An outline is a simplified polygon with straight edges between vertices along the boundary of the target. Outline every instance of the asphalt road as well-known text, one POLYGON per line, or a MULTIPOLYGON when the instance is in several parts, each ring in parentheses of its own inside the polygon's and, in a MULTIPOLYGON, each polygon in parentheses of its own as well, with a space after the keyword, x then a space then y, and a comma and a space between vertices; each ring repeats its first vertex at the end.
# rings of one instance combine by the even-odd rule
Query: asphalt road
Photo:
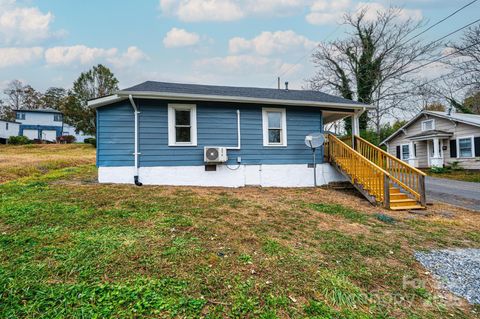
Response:
POLYGON ((480 183, 465 182, 439 178, 430 177, 426 176, 426 185, 427 201, 439 201, 462 207, 480 212, 480 183))

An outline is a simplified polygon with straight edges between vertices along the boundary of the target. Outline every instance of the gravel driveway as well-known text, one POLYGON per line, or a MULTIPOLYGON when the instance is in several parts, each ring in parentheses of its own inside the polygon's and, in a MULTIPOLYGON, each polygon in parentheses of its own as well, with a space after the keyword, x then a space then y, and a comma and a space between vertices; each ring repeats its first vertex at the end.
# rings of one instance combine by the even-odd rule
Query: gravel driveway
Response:
POLYGON ((451 249, 449 250, 439 250, 428 252, 416 252, 415 256, 418 261, 433 274, 443 287, 455 294, 464 298, 471 304, 480 304, 480 249, 451 249))
POLYGON ((480 183, 466 182, 426 176, 426 184, 427 200, 435 200, 462 207, 480 212, 480 183))

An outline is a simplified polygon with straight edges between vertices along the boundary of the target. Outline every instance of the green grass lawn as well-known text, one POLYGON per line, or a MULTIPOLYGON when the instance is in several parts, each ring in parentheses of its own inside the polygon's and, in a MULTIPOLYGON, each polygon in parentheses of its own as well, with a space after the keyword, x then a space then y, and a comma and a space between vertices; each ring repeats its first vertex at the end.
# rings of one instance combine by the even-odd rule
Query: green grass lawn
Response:
POLYGON ((455 180, 480 183, 480 171, 464 170, 448 170, 444 172, 435 172, 429 171, 427 172, 430 176, 442 178, 446 178, 455 180))
POLYGON ((92 164, 79 164, 15 179, 0 185, 0 318, 11 318, 313 318, 475 318, 480 309, 469 306, 463 301, 452 303, 442 297, 452 297, 436 289, 432 278, 412 257, 413 250, 452 247, 480 247, 480 219, 471 212, 443 205, 430 208, 431 216, 412 215, 405 212, 390 212, 371 206, 355 194, 325 189, 298 189, 246 188, 242 189, 100 185, 96 183, 96 169, 92 164), (414 279, 420 280, 426 286, 403 285, 414 279), (447 210, 454 213, 454 218, 443 218, 439 213, 447 210))

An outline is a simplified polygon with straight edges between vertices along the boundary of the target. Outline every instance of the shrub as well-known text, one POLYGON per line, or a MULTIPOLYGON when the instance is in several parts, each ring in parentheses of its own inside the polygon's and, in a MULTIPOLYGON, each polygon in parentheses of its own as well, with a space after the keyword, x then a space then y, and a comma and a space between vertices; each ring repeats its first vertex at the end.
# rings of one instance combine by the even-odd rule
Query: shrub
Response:
POLYGON ((84 143, 94 145, 92 146, 96 147, 96 138, 85 138, 84 143))
POLYGON ((74 142, 75 142, 76 139, 75 136, 71 135, 63 135, 65 136, 61 136, 57 137, 57 142, 66 144, 70 144, 74 142))
POLYGON ((448 168, 444 167, 439 167, 433 166, 435 167, 430 168, 430 172, 432 173, 443 174, 441 173, 446 173, 450 170, 448 168))
POLYGON ((30 144, 33 142, 25 136, 10 136, 7 143, 13 145, 21 145, 30 144))
POLYGON ((453 171, 459 171, 464 170, 464 168, 460 166, 460 162, 456 161, 450 163, 449 168, 453 171))

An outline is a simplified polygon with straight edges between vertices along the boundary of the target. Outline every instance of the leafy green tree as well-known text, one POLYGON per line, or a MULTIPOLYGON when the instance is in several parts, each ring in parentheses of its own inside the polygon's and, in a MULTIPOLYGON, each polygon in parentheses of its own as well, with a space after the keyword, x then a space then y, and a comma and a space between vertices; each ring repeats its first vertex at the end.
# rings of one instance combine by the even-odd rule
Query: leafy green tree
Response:
POLYGON ((51 88, 47 89, 43 95, 42 100, 43 98, 43 104, 48 108, 52 108, 58 110, 60 110, 63 103, 68 93, 66 89, 58 87, 49 87, 51 88))
POLYGON ((60 108, 64 114, 67 123, 73 125, 76 129, 92 135, 96 133, 96 110, 87 105, 87 101, 93 99, 110 95, 118 90, 118 81, 109 68, 99 64, 88 71, 81 73, 77 80, 73 84, 73 88, 62 101, 60 108))
POLYGON ((480 114, 480 91, 477 92, 467 97, 464 101, 464 105, 471 113, 476 114, 480 114))

